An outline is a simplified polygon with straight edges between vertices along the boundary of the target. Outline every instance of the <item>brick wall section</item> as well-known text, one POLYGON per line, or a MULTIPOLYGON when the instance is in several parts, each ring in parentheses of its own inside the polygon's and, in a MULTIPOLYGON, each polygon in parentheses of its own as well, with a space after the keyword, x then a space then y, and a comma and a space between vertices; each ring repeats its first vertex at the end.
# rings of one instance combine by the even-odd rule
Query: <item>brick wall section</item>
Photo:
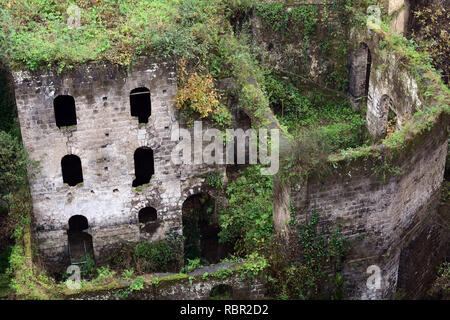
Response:
POLYGON ((173 100, 177 92, 175 68, 169 63, 156 63, 142 58, 127 71, 114 65, 87 64, 59 74, 52 71, 14 73, 17 107, 24 144, 32 159, 39 160, 41 168, 39 174, 31 180, 31 191, 33 199, 33 210, 40 250, 45 260, 50 264, 68 262, 67 232, 69 218, 74 215, 84 215, 88 220, 96 257, 100 258, 121 241, 138 241, 141 237, 138 222, 138 211, 147 206, 153 206, 158 212, 159 227, 148 239, 153 241, 165 237, 168 232, 182 233, 181 207, 190 189, 204 185, 204 178, 186 182, 186 177, 194 177, 215 169, 207 166, 179 167, 171 162, 171 152, 177 142, 171 141, 171 130, 178 122, 173 100), (131 186, 134 176, 134 151, 142 145, 153 148, 155 173, 147 186, 143 186, 141 192, 131 186), (53 108, 53 99, 59 95, 72 95, 76 101, 77 127, 61 130, 56 126, 53 108), (130 117, 130 91, 139 87, 147 87, 151 93, 151 116, 147 125, 139 125, 137 118, 130 117), (61 158, 68 154, 76 154, 81 160, 84 180, 82 185, 71 187, 63 183, 61 168, 61 158))

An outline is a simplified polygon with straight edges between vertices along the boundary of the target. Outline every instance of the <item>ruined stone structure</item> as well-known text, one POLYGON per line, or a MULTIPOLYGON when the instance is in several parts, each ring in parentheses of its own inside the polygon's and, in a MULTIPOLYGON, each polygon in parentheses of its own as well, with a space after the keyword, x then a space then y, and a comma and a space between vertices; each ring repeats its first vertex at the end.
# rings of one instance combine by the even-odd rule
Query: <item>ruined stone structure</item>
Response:
MULTIPOLYGON (((32 159, 40 160, 40 172, 30 180, 38 245, 44 260, 53 265, 69 264, 69 242, 72 236, 75 244, 91 242, 95 257, 100 260, 114 247, 123 242, 153 241, 167 237, 170 233, 182 235, 182 206, 188 197, 204 192, 213 195, 206 185, 204 174, 215 169, 225 174, 225 167, 209 167, 205 165, 174 165, 170 158, 177 141, 171 141, 171 130, 179 124, 173 100, 177 92, 175 69, 171 64, 142 59, 127 70, 114 65, 88 64, 60 74, 55 71, 14 73, 17 106, 24 144, 32 159)), ((406 151, 397 168, 397 174, 389 173, 382 182, 374 172, 378 158, 360 159, 349 164, 337 161, 337 168, 325 181, 312 177, 303 185, 288 185, 277 180, 274 187, 274 229, 289 241, 290 203, 294 206, 298 221, 306 221, 315 207, 322 229, 332 232, 339 224, 342 234, 352 241, 352 249, 345 259, 343 277, 350 282, 346 297, 360 299, 392 299, 399 288, 405 289, 411 298, 421 296, 435 271, 434 267, 448 241, 448 232, 435 223, 447 151, 447 136, 448 119, 442 118, 431 131, 420 136, 412 149, 406 151), (381 289, 371 289, 366 286, 367 268, 373 264, 381 268, 381 289)), ((379 41, 375 33, 352 33, 354 49, 349 59, 349 95, 358 109, 367 102, 366 122, 369 133, 375 138, 383 137, 391 130, 401 129, 414 113, 424 107, 418 95, 418 87, 413 77, 404 70, 394 54, 376 51, 379 41)), ((223 282, 213 280, 205 285, 178 283, 166 291, 168 298, 207 298, 211 288, 223 282)), ((274 35, 261 33, 261 21, 254 17, 253 33, 256 43, 264 47, 272 46, 273 66, 283 68, 281 59, 290 53, 280 52, 280 39, 269 40, 274 35)), ((311 58, 306 67, 309 79, 323 83, 324 74, 334 65, 332 60, 322 64, 317 45, 304 54, 311 58)), ((256 297, 261 297, 262 283, 251 289, 243 287, 235 277, 225 282, 256 297)), ((394 22, 401 33, 404 23, 401 15, 394 22)), ((396 1, 389 11, 401 8, 402 1, 396 1)), ((111 291, 94 297, 109 296, 111 291)), ((319 6, 321 1, 312 1, 319 6)))
MULTIPOLYGON (((380 146, 380 158, 374 157, 363 158, 349 163, 340 160, 334 164, 336 169, 324 179, 311 177, 304 185, 293 184, 289 185, 277 181, 274 192, 274 221, 277 232, 286 236, 288 241, 290 228, 287 223, 291 219, 290 204, 294 205, 296 218, 300 221, 308 220, 315 207, 320 220, 320 227, 327 232, 333 232, 339 225, 342 235, 350 240, 352 249, 345 259, 343 270, 344 277, 350 283, 346 291, 348 298, 363 299, 393 299, 399 289, 405 290, 407 298, 418 298, 423 296, 445 252, 448 241, 448 231, 437 223, 439 202, 448 145, 448 117, 441 117, 432 130, 416 137, 413 148, 402 151, 402 158, 395 164, 396 172, 390 171, 382 178, 375 170, 382 160, 382 146, 380 146), (381 288, 367 287, 367 268, 373 265, 379 267, 381 272, 381 288)), ((379 55, 376 49, 379 40, 375 33, 353 35, 355 43, 359 43, 350 60, 350 95, 360 99, 368 92, 366 117, 368 130, 375 138, 387 134, 389 112, 393 112, 393 131, 401 129, 405 120, 411 119, 411 115, 424 107, 418 96, 418 89, 414 78, 402 67, 394 54, 379 55)))
POLYGON ((171 161, 171 153, 177 142, 171 140, 172 128, 178 123, 173 101, 177 88, 174 67, 168 63, 154 63, 143 58, 127 71, 114 65, 92 64, 81 66, 61 74, 51 71, 14 73, 17 107, 24 144, 32 159, 40 160, 40 170, 36 177, 31 178, 31 192, 33 200, 33 210, 39 247, 44 260, 53 266, 68 263, 68 236, 75 235, 72 250, 84 250, 82 240, 91 238, 95 258, 101 260, 110 249, 122 242, 145 240, 153 241, 164 238, 170 233, 181 235, 182 220, 181 209, 186 198, 201 191, 206 192, 201 174, 213 169, 206 166, 176 166, 171 161))

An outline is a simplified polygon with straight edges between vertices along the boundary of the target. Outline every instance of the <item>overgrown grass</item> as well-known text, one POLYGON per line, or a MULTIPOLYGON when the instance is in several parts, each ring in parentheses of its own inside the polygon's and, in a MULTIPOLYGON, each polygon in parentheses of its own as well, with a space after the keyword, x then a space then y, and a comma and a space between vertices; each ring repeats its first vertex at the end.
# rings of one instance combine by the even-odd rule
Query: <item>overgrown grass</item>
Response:
POLYGON ((260 250, 266 243, 270 243, 273 232, 273 186, 271 177, 261 175, 260 170, 258 166, 250 166, 244 170, 239 178, 229 184, 226 189, 226 194, 228 198, 228 203, 219 209, 219 222, 222 230, 219 234, 220 242, 225 243, 234 244, 235 253, 240 255, 253 252, 255 250, 260 250))
POLYGON ((270 103, 281 124, 287 127, 290 133, 294 133, 300 129, 309 127, 333 125, 326 130, 329 134, 333 131, 338 131, 342 135, 342 129, 349 128, 348 132, 354 135, 353 140, 359 140, 346 143, 340 143, 340 147, 346 148, 359 145, 364 129, 365 121, 361 114, 352 110, 350 102, 347 98, 336 93, 323 90, 311 85, 307 86, 300 84, 291 77, 287 77, 272 71, 266 76, 265 83, 266 92, 268 93, 270 103))

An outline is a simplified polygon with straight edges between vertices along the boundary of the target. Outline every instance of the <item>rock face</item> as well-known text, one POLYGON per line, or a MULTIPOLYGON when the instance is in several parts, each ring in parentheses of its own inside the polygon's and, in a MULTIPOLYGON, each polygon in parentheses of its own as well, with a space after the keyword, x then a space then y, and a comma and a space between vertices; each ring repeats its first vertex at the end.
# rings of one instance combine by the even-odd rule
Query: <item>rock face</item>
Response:
MULTIPOLYGON (((128 70, 123 70, 114 65, 90 64, 78 67, 60 74, 52 71, 36 72, 18 72, 14 74, 16 99, 23 141, 32 159, 40 160, 40 172, 30 180, 33 200, 33 209, 39 247, 45 261, 52 266, 68 263, 68 221, 72 216, 81 215, 88 219, 88 229, 83 231, 92 236, 95 257, 101 260, 109 250, 121 242, 136 242, 143 238, 152 241, 166 237, 169 233, 182 234, 181 208, 184 200, 190 195, 206 190, 201 175, 216 168, 200 165, 188 166, 172 164, 171 153, 178 141, 171 141, 172 128, 178 125, 173 99, 177 92, 175 67, 167 63, 154 63, 143 58, 128 70), (76 124, 66 127, 56 125, 54 101, 59 96, 72 97, 75 103, 76 124), (151 114, 147 123, 138 123, 142 118, 131 116, 130 93, 145 92, 143 88, 150 90, 151 114), (144 159, 143 165, 154 171, 149 182, 135 188, 131 186, 135 178, 135 153, 138 148, 151 149, 154 159, 144 159), (63 182, 67 179, 62 169, 62 158, 67 155, 76 155, 81 162, 82 182, 73 186, 63 182), (138 219, 139 210, 147 207, 155 208, 157 213, 157 228, 150 234, 141 231, 138 219)), ((61 107, 70 110, 70 103, 61 107)))

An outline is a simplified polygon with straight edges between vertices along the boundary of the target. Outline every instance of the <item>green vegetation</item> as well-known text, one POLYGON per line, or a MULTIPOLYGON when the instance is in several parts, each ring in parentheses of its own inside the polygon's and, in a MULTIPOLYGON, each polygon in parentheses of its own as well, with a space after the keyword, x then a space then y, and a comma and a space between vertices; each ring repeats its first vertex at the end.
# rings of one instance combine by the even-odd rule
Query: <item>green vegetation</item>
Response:
POLYGON ((141 243, 135 246, 133 250, 133 257, 135 260, 137 267, 136 269, 140 272, 146 273, 159 272, 167 272, 173 269, 173 265, 177 263, 177 258, 174 253, 170 244, 166 241, 157 241, 150 243, 141 243))
POLYGON ((428 293, 429 295, 439 299, 446 300, 450 298, 450 262, 444 262, 438 269, 437 277, 428 293))
MULTIPOLYGON (((240 109, 250 116, 254 128, 266 126, 273 111, 281 127, 293 141, 293 153, 283 163, 283 175, 304 183, 312 174, 324 175, 348 162, 362 160, 374 165, 373 172, 385 179, 401 172, 394 161, 398 157, 404 157, 421 135, 430 131, 443 114, 450 115, 449 92, 432 65, 442 66, 448 35, 438 34, 438 41, 426 46, 392 33, 385 23, 376 33, 380 39, 377 55, 394 54, 402 70, 408 71, 419 84, 419 97, 425 104, 402 129, 391 134, 382 141, 382 147, 371 145, 366 136, 364 117, 351 109, 348 99, 342 97, 348 85, 347 62, 350 26, 365 26, 365 9, 370 1, 340 0, 320 6, 310 5, 293 7, 289 12, 282 3, 263 3, 251 0, 114 0, 96 1, 74 0, 11 0, 0 3, 0 60, 12 70, 26 69, 33 70, 55 68, 59 73, 86 62, 99 61, 115 63, 127 68, 141 55, 172 62, 177 65, 179 90, 175 102, 182 120, 189 124, 198 119, 208 120, 220 128, 231 127, 234 110, 240 109), (231 23, 239 18, 244 20, 253 8, 267 30, 279 34, 283 46, 289 48, 288 43, 300 43, 300 48, 287 57, 292 65, 283 66, 289 71, 294 65, 304 69, 295 76, 270 69, 265 63, 266 52, 251 42, 247 23, 231 23), (319 87, 300 75, 310 75, 311 50, 316 50, 322 60, 318 61, 324 76, 319 87), (67 24, 70 14, 66 10, 71 3, 81 8, 81 27, 72 30, 67 24), (221 90, 218 85, 225 79, 232 79, 233 89, 221 90), (435 59, 434 63, 428 54, 419 51, 428 51, 435 59), (329 19, 332 12, 336 20, 329 19)), ((217 204, 220 228, 220 242, 234 246, 238 266, 236 270, 222 268, 212 274, 205 273, 201 278, 227 279, 236 271, 246 280, 253 280, 267 270, 270 294, 281 299, 341 299, 344 284, 339 265, 345 251, 345 242, 337 230, 328 237, 317 227, 319 219, 315 209, 308 223, 301 225, 295 218, 295 211, 292 204, 290 226, 299 228, 296 252, 301 252, 301 261, 292 262, 291 256, 273 240, 273 182, 271 177, 261 175, 258 166, 250 166, 240 171, 227 183, 220 172, 208 173, 206 183, 229 200, 217 204)), ((34 263, 31 242, 31 205, 27 173, 33 174, 37 165, 29 159, 20 141, 12 90, 6 73, 0 72, 0 213, 6 212, 8 216, 7 228, 0 231, 15 240, 0 250, 0 298, 6 282, 19 298, 46 299, 58 297, 61 287, 34 263)), ((120 287, 117 297, 125 299, 132 293, 142 290, 149 284, 141 275, 145 273, 179 271, 182 259, 181 240, 172 234, 163 241, 125 245, 111 255, 109 265, 97 266, 91 254, 82 266, 83 278, 92 280, 84 289, 108 282, 102 289, 120 287), (125 288, 115 282, 119 276, 132 284, 125 288)), ((206 202, 204 213, 195 212, 192 227, 184 228, 186 262, 181 274, 150 280, 154 288, 171 281, 195 281, 185 274, 202 267, 203 263, 200 258, 198 219, 210 219, 215 206, 206 202)), ((441 268, 434 290, 448 297, 448 263, 441 268)), ((420 23, 444 16, 443 11, 420 10, 415 13, 420 23)), ((423 39, 436 38, 437 30, 424 28, 423 39)), ((231 298, 231 293, 218 290, 211 298, 231 298)), ((137 187, 135 192, 142 192, 143 187, 137 187)))
POLYGON ((197 196, 194 196, 186 201, 183 206, 183 215, 182 219, 183 225, 184 253, 184 259, 185 263, 189 263, 189 259, 195 261, 200 258, 201 263, 205 263, 207 261, 203 261, 201 245, 202 227, 209 226, 212 224, 213 215, 215 206, 215 200, 205 193, 197 196))
POLYGON ((294 133, 302 128, 309 127, 322 126, 321 130, 324 136, 329 139, 331 144, 335 145, 334 150, 343 149, 360 145, 364 136, 365 121, 361 114, 352 110, 348 99, 340 96, 334 92, 321 91, 313 86, 307 86, 301 89, 301 84, 295 82, 295 79, 282 76, 273 71, 266 76, 265 87, 269 98, 270 104, 281 124, 287 127, 290 133, 294 133))
POLYGON ((319 54, 320 64, 324 64, 320 68, 320 81, 316 81, 329 87, 344 91, 348 85, 348 70, 347 66, 348 50, 351 44, 348 40, 350 28, 354 25, 350 17, 350 12, 355 1, 351 0, 338 0, 331 3, 325 2, 323 6, 311 5, 294 6, 288 9, 285 5, 277 2, 273 3, 261 3, 255 6, 255 11, 262 21, 265 28, 274 34, 273 38, 280 42, 284 57, 280 69, 287 71, 295 70, 298 75, 308 75, 311 71, 313 63, 311 55, 319 54), (329 19, 329 12, 333 12, 333 19, 329 19))
POLYGON ((300 29, 305 35, 309 35, 314 32, 315 26, 318 21, 318 7, 314 5, 297 6, 288 11, 286 9, 282 3, 263 3, 256 6, 256 13, 262 20, 266 27, 276 31, 289 32, 298 33, 300 29))
POLYGON ((222 230, 219 234, 219 238, 222 243, 227 243, 234 244, 235 253, 240 254, 250 253, 259 248, 265 243, 270 242, 273 232, 273 218, 272 177, 261 175, 260 170, 258 166, 250 166, 244 170, 240 176, 226 187, 226 194, 229 200, 227 205, 219 209, 219 222, 222 230))
POLYGON ((252 1, 187 0, 149 1, 112 0, 93 3, 82 1, 67 1, 37 0, 24 3, 20 1, 12 1, 0 4, 0 44, 2 55, 1 59, 7 62, 11 69, 27 68, 32 70, 56 66, 59 71, 81 63, 92 61, 108 61, 126 66, 130 65, 135 57, 145 55, 160 59, 168 59, 182 63, 187 60, 192 67, 188 70, 191 76, 181 79, 179 85, 180 95, 178 99, 180 107, 194 107, 192 117, 199 113, 200 118, 209 115, 211 119, 221 126, 229 123, 229 112, 217 102, 217 96, 212 87, 196 87, 204 84, 200 79, 220 79, 232 76, 236 80, 237 88, 233 94, 238 95, 238 105, 252 115, 255 125, 261 125, 265 119, 264 115, 268 110, 268 103, 261 88, 248 82, 251 78, 255 84, 262 83, 262 74, 245 35, 235 35, 228 19, 234 12, 245 10, 252 6, 252 1), (69 28, 67 21, 69 17, 67 10, 70 4, 76 4, 81 10, 81 27, 73 29, 69 28), (198 109, 192 102, 205 101, 204 108, 198 109), (183 98, 182 93, 198 93, 194 96, 183 98))
POLYGON ((197 258, 193 259, 187 259, 187 262, 186 262, 184 267, 181 270, 181 272, 185 273, 189 273, 197 269, 199 269, 203 267, 203 265, 200 258, 197 258))
POLYGON ((448 57, 450 53, 449 45, 450 37, 448 28, 443 28, 440 26, 448 26, 450 22, 450 13, 446 10, 445 5, 442 1, 437 0, 426 3, 417 3, 412 13, 411 22, 413 32, 412 33, 411 38, 415 39, 418 43, 418 50, 428 53, 432 59, 432 63, 435 68, 439 70, 442 75, 444 82, 448 84, 448 81, 450 73, 450 67, 448 63, 448 57))
POLYGON ((273 295, 281 299, 298 299, 303 300, 308 299, 341 299, 343 294, 344 284, 342 274, 339 272, 341 267, 341 261, 346 251, 345 240, 342 238, 338 229, 329 236, 325 233, 320 231, 318 226, 319 218, 315 209, 314 210, 309 221, 301 225, 298 232, 298 247, 286 249, 282 248, 278 245, 272 250, 269 262, 270 266, 268 270, 268 281, 269 289, 273 295), (290 252, 296 252, 297 256, 301 257, 301 261, 297 262, 292 262, 288 257, 290 252))

